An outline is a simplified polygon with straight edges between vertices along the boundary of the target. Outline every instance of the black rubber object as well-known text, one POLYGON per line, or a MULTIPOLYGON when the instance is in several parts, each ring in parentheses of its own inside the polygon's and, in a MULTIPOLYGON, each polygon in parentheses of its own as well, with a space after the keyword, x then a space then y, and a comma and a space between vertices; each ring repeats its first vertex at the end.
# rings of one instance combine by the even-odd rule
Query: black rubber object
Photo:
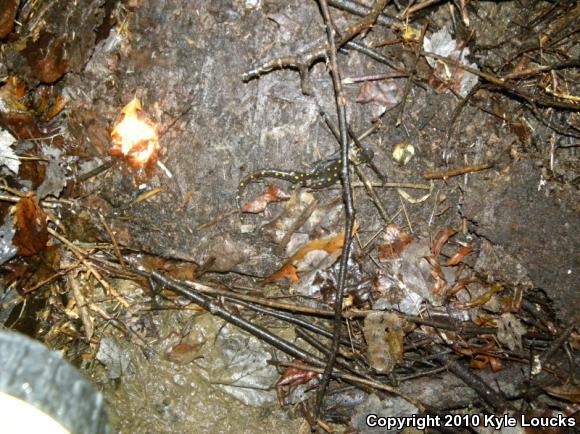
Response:
POLYGON ((106 434, 110 433, 104 399, 83 376, 58 353, 49 350, 42 344, 24 335, 9 331, 0 331, 0 391, 29 403, 54 419, 73 434, 106 434))

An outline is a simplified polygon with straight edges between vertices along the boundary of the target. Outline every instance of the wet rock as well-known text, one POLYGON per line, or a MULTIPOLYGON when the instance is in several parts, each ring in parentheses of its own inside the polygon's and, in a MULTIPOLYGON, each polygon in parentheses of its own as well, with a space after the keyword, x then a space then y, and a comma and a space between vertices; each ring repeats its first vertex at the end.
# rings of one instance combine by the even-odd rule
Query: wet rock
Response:
MULTIPOLYGON (((580 301, 580 294, 577 289, 580 258, 578 254, 580 217, 565 201, 548 191, 541 181, 541 171, 528 160, 520 160, 514 164, 509 172, 501 175, 496 180, 494 186, 482 192, 472 191, 467 194, 463 209, 464 215, 476 225, 475 230, 478 235, 488 240, 491 244, 500 246, 528 271, 534 286, 542 288, 554 299, 563 318, 568 318, 574 314, 580 301)), ((513 267, 510 281, 522 283, 521 267, 513 267)), ((507 270, 503 269, 500 273, 505 279, 507 270)))

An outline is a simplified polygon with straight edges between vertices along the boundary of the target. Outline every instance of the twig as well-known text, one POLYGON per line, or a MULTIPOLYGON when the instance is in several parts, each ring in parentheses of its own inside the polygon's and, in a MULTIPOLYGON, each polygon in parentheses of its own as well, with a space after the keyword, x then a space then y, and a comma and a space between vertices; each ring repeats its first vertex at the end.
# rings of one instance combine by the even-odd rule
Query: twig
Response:
POLYGON ((468 94, 462 99, 454 110, 449 124, 447 128, 446 136, 445 141, 442 145, 443 149, 446 150, 448 145, 455 126, 458 119, 463 109, 471 98, 483 87, 480 83, 472 88, 468 94))
POLYGON ((441 353, 437 357, 440 363, 446 365, 447 369, 469 386, 488 404, 498 412, 502 412, 513 407, 506 400, 503 394, 497 392, 486 383, 476 374, 466 369, 455 360, 451 354, 441 353))
POLYGON ((407 99, 410 92, 413 81, 414 76, 416 72, 418 62, 420 58, 421 47, 423 43, 424 38, 427 28, 427 24, 422 28, 420 36, 415 48, 415 58, 404 88, 403 95, 401 99, 399 111, 399 115, 397 117, 396 126, 400 125, 403 117, 407 99))
POLYGON ((67 275, 67 281, 68 285, 72 288, 72 293, 79 311, 79 315, 83 324, 85 333, 88 341, 90 341, 93 336, 94 332, 94 321, 92 317, 89 312, 87 302, 81 290, 79 281, 76 276, 67 275))
MULTIPOLYGON (((271 309, 261 307, 255 304, 235 299, 234 297, 223 296, 224 298, 230 300, 231 302, 247 308, 253 311, 274 317, 275 318, 285 321, 321 335, 327 338, 331 338, 333 333, 329 331, 306 321, 300 318, 295 315, 271 309)), ((351 347, 351 342, 344 339, 340 343, 351 347)))
MULTIPOLYGON (((355 1, 349 0, 328 0, 328 4, 333 7, 344 10, 351 13, 359 16, 364 17, 371 13, 371 8, 355 1)), ((379 25, 389 26, 393 24, 403 22, 400 18, 380 13, 376 19, 376 23, 381 24, 379 25)))
POLYGON ((113 233, 110 227, 101 213, 99 213, 99 217, 101 222, 105 229, 113 245, 114 250, 120 265, 123 270, 126 268, 125 262, 120 250, 119 246, 113 233))
POLYGON ((433 58, 449 64, 453 66, 478 76, 488 82, 500 88, 507 93, 520 97, 530 104, 534 103, 541 106, 557 108, 574 111, 579 111, 580 107, 577 103, 558 101, 548 99, 533 95, 508 83, 504 78, 498 77, 488 73, 483 72, 477 69, 464 64, 456 60, 442 56, 429 52, 421 51, 420 54, 425 57, 433 58))
MULTIPOLYGON (((318 0, 327 31, 329 67, 333 82, 338 118, 340 137, 342 165, 341 170, 341 177, 343 188, 343 198, 345 209, 345 234, 344 245, 340 260, 337 287, 334 308, 333 338, 329 356, 317 394, 313 415, 314 421, 318 420, 327 388, 331 378, 339 347, 342 322, 342 309, 348 262, 350 251, 354 221, 354 211, 352 193, 350 182, 349 144, 347 128, 346 105, 346 98, 343 91, 340 73, 337 62, 337 51, 338 47, 335 43, 335 31, 333 27, 327 0, 318 0)), ((386 5, 387 0, 377 0, 368 16, 363 19, 355 28, 357 33, 371 27, 386 5)))
POLYGON ((567 328, 563 330, 559 337, 554 340, 546 350, 540 357, 540 363, 544 364, 553 356, 560 346, 564 344, 574 330, 578 322, 580 317, 578 316, 572 320, 570 324, 567 328))
POLYGON ((311 307, 287 303, 279 303, 263 297, 256 297, 249 295, 236 293, 231 291, 215 288, 196 282, 184 282, 184 284, 200 292, 205 294, 223 296, 238 300, 249 302, 272 308, 300 314, 324 317, 333 317, 333 311, 329 310, 324 310, 311 307))
MULTIPOLYGON (((304 94, 311 94, 311 90, 309 74, 309 70, 315 62, 322 60, 327 56, 328 44, 324 44, 315 47, 299 55, 293 55, 281 57, 268 61, 242 75, 243 81, 249 81, 271 71, 285 68, 289 68, 298 70, 301 78, 301 89, 304 94)), ((340 48, 361 32, 371 27, 374 22, 376 17, 386 5, 389 0, 377 0, 369 15, 355 24, 347 28, 339 39, 330 41, 335 48, 340 48)))
POLYGON ((86 258, 84 254, 72 243, 67 239, 49 227, 47 230, 49 234, 56 238, 68 247, 71 252, 78 258, 87 269, 97 280, 109 294, 110 294, 126 308, 130 308, 130 304, 118 293, 116 289, 111 286, 92 265, 86 258))
POLYGON ((414 13, 426 8, 434 5, 441 2, 443 0, 427 0, 423 2, 404 10, 400 17, 403 19, 407 19, 414 13))
POLYGON ((323 362, 317 357, 303 350, 292 343, 285 340, 273 334, 267 330, 231 312, 205 295, 200 294, 157 272, 148 273, 142 272, 142 276, 149 276, 155 282, 169 289, 186 298, 205 309, 213 315, 217 316, 262 340, 281 351, 293 357, 317 366, 322 366, 323 362))
MULTIPOLYGON (((404 188, 424 190, 431 190, 431 186, 426 184, 406 183, 386 182, 388 183, 371 183, 371 186, 375 188, 404 188)), ((356 188, 365 187, 364 183, 353 183, 351 187, 356 188)))
MULTIPOLYGON (((333 375, 340 379, 351 382, 356 384, 368 386, 378 390, 394 394, 404 399, 415 406, 420 412, 425 412, 425 405, 419 401, 409 396, 402 393, 394 387, 374 381, 358 377, 353 375, 335 372, 333 375)), ((319 373, 323 373, 323 370, 318 367, 292 363, 279 363, 280 366, 292 367, 303 370, 311 371, 319 373)))
POLYGON ((348 77, 343 79, 342 81, 344 85, 359 83, 359 82, 376 81, 389 79, 402 78, 408 77, 410 75, 407 73, 395 73, 391 74, 382 74, 370 75, 354 77, 348 77))
POLYGON ((486 163, 484 164, 474 165, 470 165, 452 169, 445 171, 434 171, 426 172, 423 176, 423 178, 428 180, 441 179, 445 180, 451 177, 463 175, 469 173, 477 172, 489 169, 494 165, 490 163, 486 163))
POLYGON ((29 288, 22 289, 22 294, 24 295, 28 294, 58 278, 65 275, 76 268, 80 266, 82 263, 80 260, 75 263, 62 269, 43 280, 37 283, 33 286, 29 288))

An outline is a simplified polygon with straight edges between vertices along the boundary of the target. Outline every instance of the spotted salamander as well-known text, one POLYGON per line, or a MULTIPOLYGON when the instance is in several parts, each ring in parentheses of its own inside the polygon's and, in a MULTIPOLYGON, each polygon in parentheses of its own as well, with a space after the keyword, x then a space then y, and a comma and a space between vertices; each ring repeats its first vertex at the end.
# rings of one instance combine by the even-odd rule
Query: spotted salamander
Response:
MULTIPOLYGON (((312 172, 288 171, 273 169, 266 169, 255 172, 247 176, 239 183, 238 192, 236 200, 239 208, 242 195, 249 184, 262 178, 275 178, 290 182, 305 187, 313 189, 321 189, 329 187, 335 184, 340 178, 342 163, 342 159, 328 159, 317 164, 312 172)), ((372 150, 355 146, 351 151, 351 162, 356 165, 370 162, 373 156, 372 150)))

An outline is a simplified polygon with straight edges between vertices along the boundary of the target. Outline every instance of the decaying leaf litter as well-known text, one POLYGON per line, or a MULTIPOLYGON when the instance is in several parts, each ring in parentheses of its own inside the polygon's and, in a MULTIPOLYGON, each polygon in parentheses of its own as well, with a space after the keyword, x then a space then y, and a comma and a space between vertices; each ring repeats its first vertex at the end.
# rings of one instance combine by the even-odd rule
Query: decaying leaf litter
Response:
MULTIPOLYGON (((335 65, 328 53, 323 2, 217 2, 197 3, 88 2, 82 10, 62 1, 48 4, 8 1, 2 16, 1 88, 2 230, 3 287, 1 316, 5 326, 34 335, 81 367, 107 395, 119 431, 192 432, 255 432, 266 427, 285 433, 309 428, 321 402, 318 430, 369 430, 364 423, 365 414, 405 415, 453 411, 572 415, 576 413, 578 222, 578 6, 573 2, 373 2, 328 1, 337 53, 335 65), (140 100, 138 112, 155 125, 159 147, 146 169, 138 170, 122 153, 112 152, 111 130, 122 120, 131 101, 140 100), (341 262, 345 239, 343 187, 327 176, 342 177, 341 141, 372 156, 359 162, 353 154, 349 165, 353 207, 351 255, 341 262), (323 397, 320 386, 336 324, 331 320, 342 278, 345 286, 334 374, 323 397), (241 216, 235 201, 240 179, 269 170, 305 175, 311 185, 258 177, 243 189, 241 216), (339 74, 346 104, 342 122, 330 73, 339 74), (330 185, 314 189, 318 180, 330 185)), ((142 138, 133 160, 151 143, 142 138)))

